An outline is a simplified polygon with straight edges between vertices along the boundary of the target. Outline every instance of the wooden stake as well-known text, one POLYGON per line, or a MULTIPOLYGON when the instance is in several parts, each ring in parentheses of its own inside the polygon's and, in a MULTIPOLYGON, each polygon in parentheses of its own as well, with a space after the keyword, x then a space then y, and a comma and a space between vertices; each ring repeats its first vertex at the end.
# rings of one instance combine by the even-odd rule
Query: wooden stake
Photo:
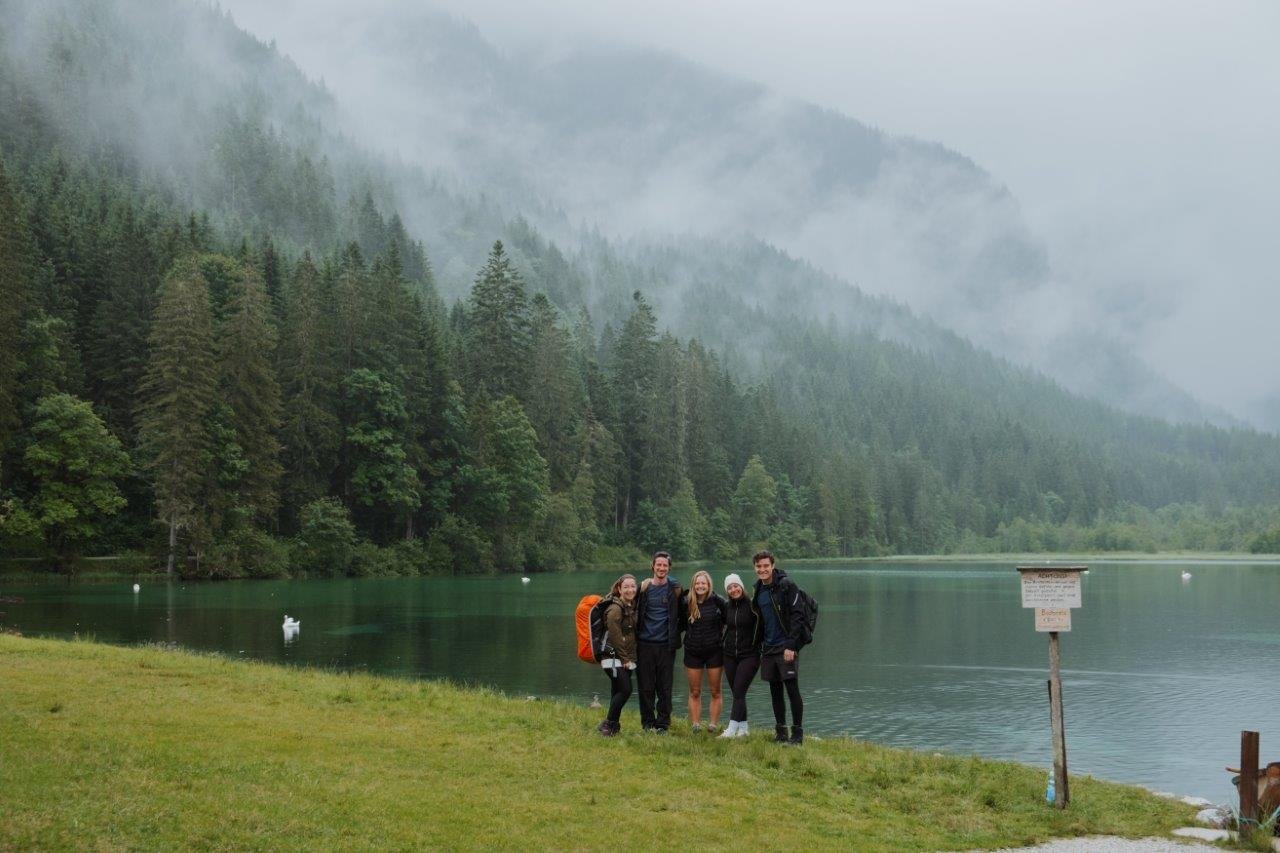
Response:
POLYGON ((1248 821, 1256 821, 1258 796, 1257 788, 1259 753, 1259 733, 1252 731, 1241 731, 1241 760, 1239 781, 1240 811, 1241 817, 1239 829, 1241 839, 1246 838, 1251 834, 1252 826, 1248 821))
POLYGON ((1059 632, 1049 632, 1050 679, 1049 683, 1055 789, 1055 807, 1062 810, 1067 806, 1069 799, 1064 717, 1063 712, 1060 671, 1059 632))

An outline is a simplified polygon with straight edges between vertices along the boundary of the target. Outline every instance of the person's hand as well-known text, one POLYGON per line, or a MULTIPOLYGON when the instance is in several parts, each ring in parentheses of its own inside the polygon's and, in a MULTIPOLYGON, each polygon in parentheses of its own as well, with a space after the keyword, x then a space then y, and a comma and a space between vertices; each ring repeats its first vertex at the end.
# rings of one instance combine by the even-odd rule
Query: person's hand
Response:
POLYGON ((789 649, 785 649, 783 653, 784 661, 788 662, 792 662, 796 660, 797 654, 795 650, 789 649))
POLYGON ((634 670, 637 668, 637 664, 634 662, 629 662, 625 665, 628 670, 634 670))

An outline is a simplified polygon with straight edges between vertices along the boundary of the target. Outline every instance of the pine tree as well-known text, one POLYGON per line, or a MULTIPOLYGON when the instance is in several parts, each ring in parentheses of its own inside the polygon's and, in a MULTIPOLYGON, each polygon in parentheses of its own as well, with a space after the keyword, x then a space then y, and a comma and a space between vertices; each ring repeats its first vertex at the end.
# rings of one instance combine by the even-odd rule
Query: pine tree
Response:
POLYGON ((283 446, 284 519, 287 530, 295 527, 301 507, 326 495, 340 444, 340 427, 329 390, 334 386, 332 359, 332 335, 320 286, 319 274, 308 253, 297 264, 286 296, 280 355, 280 375, 284 399, 283 446))
POLYGON ((132 439, 135 433, 136 392, 145 374, 148 356, 147 339, 152 322, 160 277, 156 259, 148 241, 145 226, 137 220, 133 207, 126 207, 119 223, 108 262, 106 292, 94 315, 88 354, 91 396, 102 409, 106 422, 118 434, 132 439))
MULTIPOLYGON (((5 450, 20 424, 19 379, 23 366, 23 354, 20 348, 24 314, 33 298, 29 290, 36 266, 36 247, 3 167, 0 162, 0 465, 5 450)), ((6 482, 6 472, 0 468, 0 487, 6 482)))
POLYGON ((586 391, 581 376, 574 368, 572 345, 568 332, 560 326, 557 313, 545 295, 539 292, 533 299, 531 356, 526 411, 539 437, 540 449, 550 468, 552 489, 561 490, 569 485, 580 454, 582 422, 586 406, 586 391))
POLYGON ((643 481, 643 470, 653 439, 654 407, 662 404, 659 399, 656 370, 656 319, 651 308, 640 292, 633 293, 633 309, 617 337, 610 356, 610 377, 617 403, 618 438, 623 454, 624 463, 621 473, 621 495, 618 524, 625 527, 629 520, 632 509, 641 499, 649 494, 643 481))
POLYGON ((278 505, 278 482, 282 472, 278 434, 281 424, 280 390, 272 367, 277 336, 271 321, 272 308, 262 280, 252 265, 247 265, 241 280, 232 286, 227 316, 220 329, 219 352, 222 398, 229 406, 231 425, 246 466, 244 474, 237 486, 239 500, 251 517, 264 522, 271 519, 278 505))
POLYGON ((198 538, 205 530, 206 519, 201 510, 211 490, 208 471, 214 446, 209 423, 217 394, 217 374, 208 286, 194 257, 179 261, 164 279, 151 334, 148 367, 141 389, 142 399, 139 422, 141 450, 153 479, 157 515, 169 526, 168 574, 173 573, 179 530, 198 538))
POLYGON ((530 324, 529 309, 523 280, 506 255, 501 240, 494 244, 485 266, 478 274, 472 289, 467 315, 466 360, 466 377, 473 390, 482 390, 495 398, 510 395, 522 400, 527 392, 530 344, 530 324))

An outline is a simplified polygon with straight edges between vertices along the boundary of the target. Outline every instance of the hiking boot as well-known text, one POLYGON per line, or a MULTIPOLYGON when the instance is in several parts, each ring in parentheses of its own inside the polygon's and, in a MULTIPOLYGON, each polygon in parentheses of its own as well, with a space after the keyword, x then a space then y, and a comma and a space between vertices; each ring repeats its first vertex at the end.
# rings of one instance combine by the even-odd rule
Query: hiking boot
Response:
POLYGON ((775 726, 775 733, 774 742, 779 743, 789 743, 788 730, 784 724, 783 726, 775 726))
POLYGON ((798 726, 793 726, 791 730, 791 736, 787 743, 791 746, 799 746, 803 744, 803 729, 798 726))
POLYGON ((608 737, 615 735, 620 729, 620 724, 616 724, 606 719, 599 724, 597 731, 600 735, 608 737))

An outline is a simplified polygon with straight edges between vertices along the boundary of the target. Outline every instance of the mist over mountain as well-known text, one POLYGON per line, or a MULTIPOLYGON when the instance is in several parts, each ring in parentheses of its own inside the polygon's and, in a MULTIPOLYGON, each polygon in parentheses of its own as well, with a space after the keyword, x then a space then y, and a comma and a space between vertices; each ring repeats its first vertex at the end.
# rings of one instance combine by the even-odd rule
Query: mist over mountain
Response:
MULTIPOLYGON (((412 162, 442 165, 529 215, 540 206, 564 213, 570 227, 596 229, 638 245, 694 235, 721 239, 754 236, 868 292, 891 297, 1005 356, 1045 371, 1070 388, 1132 411, 1189 422, 1240 423, 1225 411, 1198 402, 1139 359, 1119 336, 1152 307, 1146 302, 1099 304, 1057 278, 1043 242, 1029 229, 1011 193, 971 160, 940 145, 894 134, 661 52, 612 44, 580 45, 568 39, 546 48, 501 52, 472 25, 433 9, 386 1, 356 10, 333 7, 302 25, 305 38, 294 40, 309 72, 332 78, 356 124, 412 162)), ((865 326, 850 301, 826 291, 810 296, 814 316, 865 326)), ((283 22, 293 11, 287 3, 276 12, 243 9, 253 19, 283 22)), ((575 243, 573 232, 557 232, 562 242, 575 243)), ((534 216, 541 228, 556 226, 534 216)))
MULTIPOLYGON (((787 119, 757 114, 732 137, 774 122, 776 139, 758 145, 731 141, 699 166, 699 185, 774 193, 773 169, 748 167, 792 145, 788 122, 825 130, 836 142, 813 146, 817 160, 860 138, 842 194, 930 217, 939 194, 1008 221, 1002 232, 970 227, 971 246, 945 242, 951 226, 920 236, 922 263, 955 270, 956 288, 980 284, 979 263, 1005 271, 989 307, 994 312, 1034 286, 1044 255, 1019 226, 1013 202, 976 167, 946 150, 898 139, 660 55, 637 52, 610 90, 632 93, 613 113, 565 91, 615 67, 607 56, 507 61, 466 25, 445 21, 438 52, 376 54, 394 73, 431 75, 451 102, 414 101, 388 82, 376 118, 334 84, 313 80, 271 43, 248 36, 227 13, 190 0, 0 0, 0 206, 15 225, 0 253, 0 325, 0 393, 17 401, 0 427, 1 529, 41 486, 19 459, 52 392, 83 399, 139 459, 154 458, 157 363, 204 342, 202 393, 231 388, 225 404, 169 433, 175 443, 205 431, 206 450, 174 456, 217 462, 193 473, 186 530, 193 548, 221 547, 222 571, 253 563, 235 550, 296 533, 315 512, 344 514, 372 549, 417 541, 415 562, 469 568, 574 563, 600 547, 649 546, 677 536, 685 554, 735 554, 751 542, 783 542, 800 555, 1055 547, 1246 547, 1280 497, 1280 440, 1249 430, 1183 425, 1123 413, 979 346, 947 323, 857 284, 747 227, 698 229, 688 211, 710 211, 716 192, 672 208, 672 228, 654 228, 574 175, 577 156, 626 200, 649 191, 639 169, 610 169, 602 145, 613 145, 660 174, 680 168, 663 153, 670 144, 693 150, 727 120, 662 124, 670 96, 646 105, 644 75, 667 74, 690 122, 736 90, 739 106, 766 100, 787 119), (573 103, 606 141, 570 143, 573 103), (651 117, 652 139, 632 139, 632 111, 651 117), (184 311, 205 315, 203 331, 177 328, 184 311), (538 130, 545 112, 562 116, 560 129, 538 130), (517 493, 527 498, 520 510, 500 511, 517 493), (880 186, 884 175, 923 176, 880 186), (573 211, 597 198, 591 219, 573 211)), ((128 518, 114 536, 131 547, 152 538, 161 485, 135 477, 128 518)), ((1103 340, 1088 351, 1132 392, 1156 386, 1132 359, 1117 372, 1103 340)), ((411 19, 399 34, 411 45, 430 46, 411 19)), ((826 192, 830 182, 808 173, 808 198, 826 192)), ((756 210, 750 228, 789 227, 756 210)))

